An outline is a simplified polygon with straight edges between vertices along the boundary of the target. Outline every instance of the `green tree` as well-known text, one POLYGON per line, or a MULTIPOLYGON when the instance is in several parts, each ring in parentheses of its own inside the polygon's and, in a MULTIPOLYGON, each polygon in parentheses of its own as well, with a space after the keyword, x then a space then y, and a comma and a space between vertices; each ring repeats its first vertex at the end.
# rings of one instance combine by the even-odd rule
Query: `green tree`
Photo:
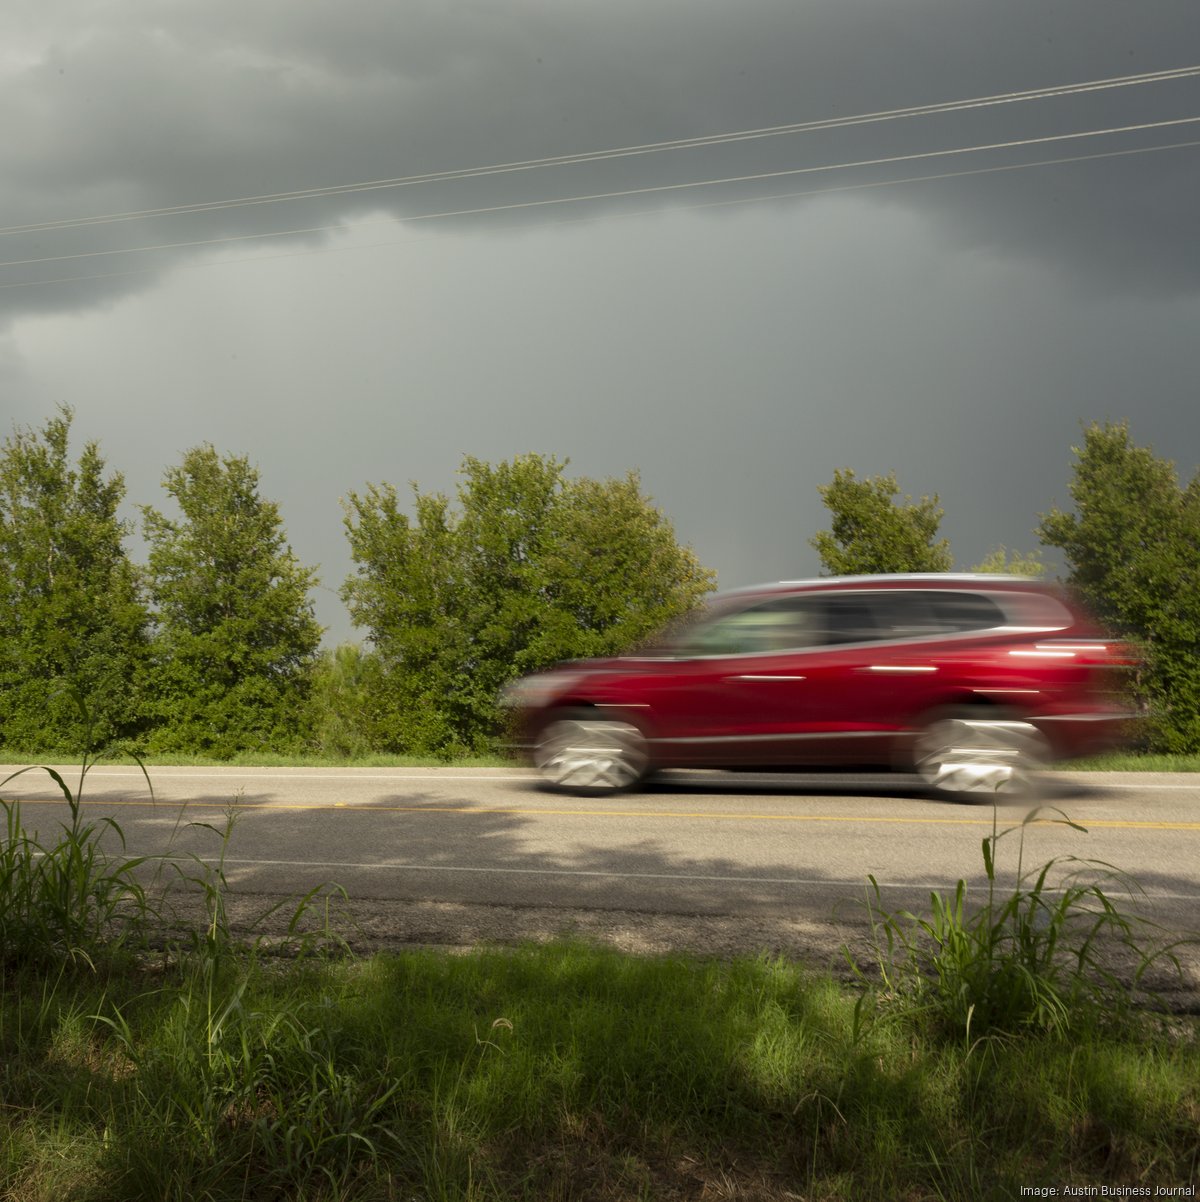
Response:
POLYGON ((260 497, 258 472, 245 457, 219 456, 210 444, 187 451, 180 466, 166 471, 163 486, 179 507, 179 519, 171 519, 149 506, 143 507, 144 531, 149 547, 148 576, 157 626, 155 642, 156 729, 151 743, 156 749, 204 752, 220 756, 257 748, 283 749, 296 743, 321 633, 308 595, 316 574, 299 563, 284 537, 278 506, 260 497))
POLYGON ((1044 544, 1062 549, 1069 567, 1068 580, 1098 615, 1118 631, 1142 641, 1148 660, 1140 685, 1154 707, 1152 739, 1160 750, 1184 752, 1200 751, 1200 474, 1183 490, 1174 464, 1131 442, 1127 423, 1093 424, 1085 429, 1083 446, 1071 448, 1077 458, 1070 490, 1076 512, 1053 511, 1043 516, 1038 534, 1044 544))
POLYGON ((369 755, 376 745, 384 742, 372 726, 369 703, 378 689, 379 656, 358 644, 348 642, 320 653, 313 669, 308 715, 305 725, 307 748, 318 755, 332 758, 355 759, 369 755))
POLYGON ((935 494, 915 502, 907 494, 899 505, 895 499, 900 491, 894 474, 858 480, 851 469, 837 469, 830 484, 817 487, 832 516, 831 530, 819 532, 810 542, 820 555, 824 571, 831 575, 949 571, 953 562, 947 539, 935 542, 943 512, 935 494))
POLYGON ((147 614, 140 596, 137 575, 123 545, 128 528, 116 515, 125 490, 120 473, 107 474, 97 443, 88 441, 74 466, 69 456, 72 411, 65 407, 40 430, 18 429, 0 448, 0 744, 18 751, 78 753, 86 732, 72 691, 84 699, 92 720, 91 738, 96 746, 137 731, 147 649, 147 614))
POLYGON ((464 461, 456 511, 444 495, 414 493, 414 517, 403 513, 394 487, 370 485, 364 495, 351 494, 346 503, 346 528, 357 569, 342 590, 354 622, 367 630, 384 671, 367 717, 390 749, 453 751, 482 745, 496 727, 496 696, 506 680, 561 660, 620 652, 693 607, 714 587, 714 578, 689 549, 678 544, 671 524, 642 492, 637 474, 603 481, 565 478, 565 464, 534 454, 493 465, 468 456, 464 461))
POLYGON ((448 749, 456 743, 454 715, 456 666, 467 660, 466 604, 459 547, 445 496, 416 495, 414 519, 402 512, 394 487, 369 485, 364 497, 351 493, 345 503, 345 524, 358 573, 344 584, 342 594, 355 624, 365 629, 382 666, 365 699, 362 719, 378 741, 378 749, 393 751, 448 749))
POLYGON ((1044 575, 1046 568, 1039 552, 1035 551, 1027 554, 1011 550, 1003 546, 991 550, 980 563, 973 566, 970 570, 977 573, 1024 576, 1036 578, 1044 575))

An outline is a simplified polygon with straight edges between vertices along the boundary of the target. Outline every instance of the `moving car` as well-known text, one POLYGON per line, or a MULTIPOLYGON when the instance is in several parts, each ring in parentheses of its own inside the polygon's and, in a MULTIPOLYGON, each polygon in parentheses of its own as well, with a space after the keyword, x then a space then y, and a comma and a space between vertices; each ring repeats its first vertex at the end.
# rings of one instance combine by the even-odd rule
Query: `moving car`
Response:
POLYGON ((502 698, 543 781, 558 789, 595 794, 631 789, 658 768, 915 771, 932 792, 948 797, 992 795, 1027 790, 1038 768, 1053 760, 1093 753, 1124 741, 1131 716, 1119 700, 1119 683, 1136 661, 1130 647, 1106 637, 1063 591, 1030 579, 988 575, 934 574, 827 578, 766 585, 717 597, 702 613, 649 646, 615 658, 563 664, 510 685, 502 698))

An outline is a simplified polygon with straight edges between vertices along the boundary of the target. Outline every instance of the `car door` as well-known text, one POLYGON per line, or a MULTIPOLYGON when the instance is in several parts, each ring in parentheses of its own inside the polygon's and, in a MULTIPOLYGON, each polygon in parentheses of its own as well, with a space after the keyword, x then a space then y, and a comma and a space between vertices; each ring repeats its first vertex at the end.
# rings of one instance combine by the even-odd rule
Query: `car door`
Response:
POLYGON ((801 594, 757 601, 721 615, 690 633, 681 643, 671 672, 657 677, 650 703, 655 713, 658 745, 666 762, 730 766, 794 762, 815 714, 807 667, 819 656, 824 635, 824 609, 819 597, 801 594))
POLYGON ((927 713, 961 690, 964 669, 978 662, 978 638, 1005 622, 1001 610, 985 596, 963 590, 906 588, 872 592, 863 596, 874 612, 880 638, 854 672, 860 677, 861 710, 879 725, 900 733, 913 728, 927 713))
POLYGON ((890 753, 890 724, 875 705, 878 660, 889 631, 880 622, 868 594, 856 589, 830 589, 819 594, 822 618, 818 644, 805 659, 807 690, 794 744, 797 762, 813 766, 885 764, 890 753))

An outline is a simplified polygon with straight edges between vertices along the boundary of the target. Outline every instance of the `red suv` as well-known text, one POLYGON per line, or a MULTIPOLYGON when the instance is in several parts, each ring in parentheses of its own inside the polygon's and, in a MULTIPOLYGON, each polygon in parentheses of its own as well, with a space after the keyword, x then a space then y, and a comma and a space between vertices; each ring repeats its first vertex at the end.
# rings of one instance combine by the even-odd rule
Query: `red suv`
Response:
POLYGON ((941 574, 830 578, 762 586, 725 595, 654 645, 613 659, 568 663, 516 682, 504 694, 539 775, 554 788, 600 794, 631 788, 658 768, 781 769, 884 769, 916 772, 931 790, 946 797, 1022 791, 1039 764, 1102 750, 1123 740, 1130 716, 1117 700, 1118 672, 1136 665, 1130 648, 1108 638, 1057 589, 1024 578, 941 574))

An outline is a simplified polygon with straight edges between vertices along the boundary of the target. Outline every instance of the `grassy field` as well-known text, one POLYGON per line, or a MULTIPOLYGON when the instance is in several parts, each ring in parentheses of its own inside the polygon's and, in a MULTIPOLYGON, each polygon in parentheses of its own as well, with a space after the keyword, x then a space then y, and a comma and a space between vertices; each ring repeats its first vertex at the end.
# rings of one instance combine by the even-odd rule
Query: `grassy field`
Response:
POLYGON ((190 956, 165 966, 146 961, 101 971, 8 969, 0 983, 0 1046, 4 1060, 0 1192, 13 1200, 359 1198, 363 1199, 902 1198, 1012 1198, 1025 1186, 1131 1184, 1169 1188, 1194 1183, 1200 1173, 1200 1041, 1195 1023, 1139 1016, 1110 1027, 1089 1024, 1067 1037, 1033 1032, 962 1039, 937 1033, 915 1013, 776 960, 642 959, 566 943, 450 956, 430 953, 286 963, 255 958, 190 956))

